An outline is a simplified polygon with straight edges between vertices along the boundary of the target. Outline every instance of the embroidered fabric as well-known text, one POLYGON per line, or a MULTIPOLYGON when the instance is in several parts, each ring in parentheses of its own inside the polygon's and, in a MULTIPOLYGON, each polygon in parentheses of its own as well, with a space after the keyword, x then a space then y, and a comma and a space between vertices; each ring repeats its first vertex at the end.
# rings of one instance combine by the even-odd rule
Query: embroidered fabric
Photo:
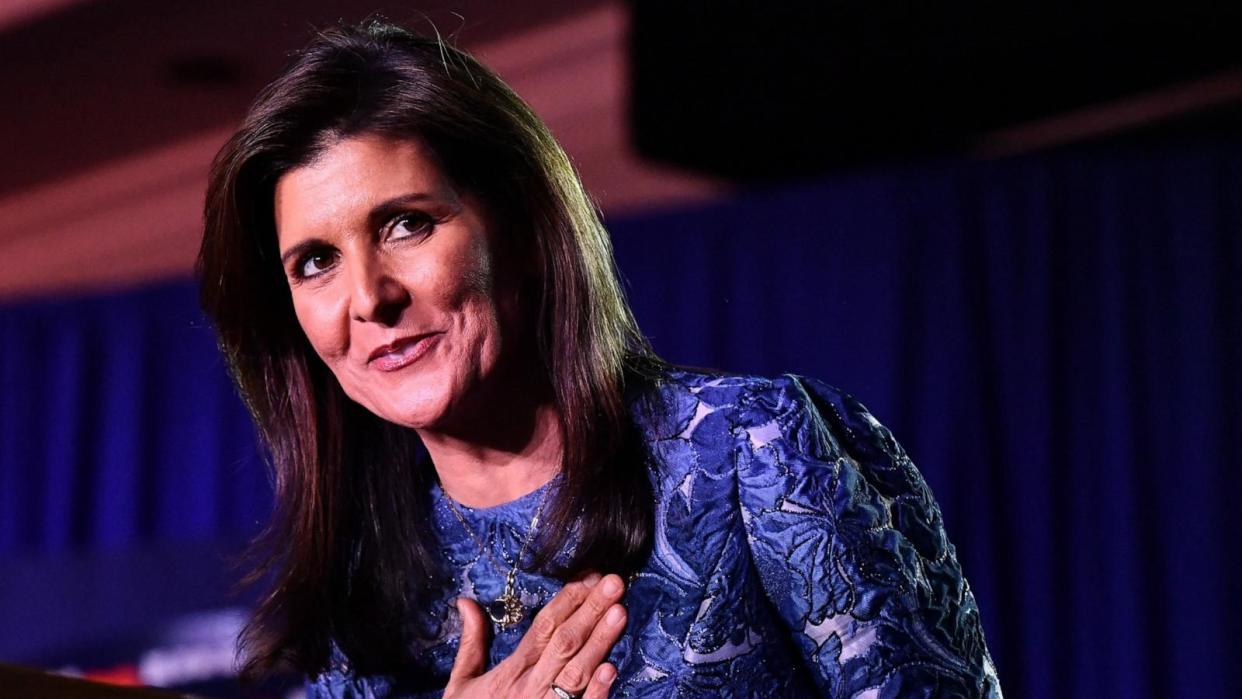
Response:
MULTIPOLYGON (((772 379, 676 369, 634 404, 635 420, 649 447, 657 506, 653 555, 625 595, 629 625, 609 657, 619 670, 611 695, 625 697, 932 697, 1001 699, 1001 689, 983 636, 978 609, 943 528, 940 512, 918 471, 886 428, 849 395, 818 381, 792 375, 772 379)), ((399 677, 355 676, 338 650, 332 668, 307 683, 310 698, 439 696, 451 668, 461 627, 451 603, 458 596, 494 600, 505 578, 463 530, 435 491, 434 524, 450 568, 460 574, 445 596, 412 623, 418 639, 410 672, 399 677)), ((514 560, 543 489, 558 487, 556 479, 537 491, 495 508, 460 509, 496 560, 514 560)), ((523 602, 538 609, 562 587, 556 579, 523 572, 517 579, 523 602)), ((530 620, 495 634, 489 653, 493 666, 512 652, 530 620)))

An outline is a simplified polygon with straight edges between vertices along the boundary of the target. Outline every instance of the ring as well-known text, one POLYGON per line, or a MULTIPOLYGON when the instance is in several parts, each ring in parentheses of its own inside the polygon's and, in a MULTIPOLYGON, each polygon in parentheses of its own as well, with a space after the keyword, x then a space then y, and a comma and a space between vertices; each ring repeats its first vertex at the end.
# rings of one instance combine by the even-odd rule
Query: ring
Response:
POLYGON ((563 688, 554 683, 550 685, 551 690, 561 699, 581 699, 582 695, 569 692, 563 688))

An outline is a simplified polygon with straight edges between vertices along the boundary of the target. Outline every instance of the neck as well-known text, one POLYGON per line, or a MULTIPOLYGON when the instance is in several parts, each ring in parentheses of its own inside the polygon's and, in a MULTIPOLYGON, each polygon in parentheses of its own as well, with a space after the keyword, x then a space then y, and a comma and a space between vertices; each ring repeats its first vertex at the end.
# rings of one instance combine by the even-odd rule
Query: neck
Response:
POLYGON ((420 431, 420 437, 427 449, 445 493, 459 503, 471 508, 490 507, 512 501, 537 489, 553 478, 560 469, 563 445, 558 413, 551 401, 542 401, 526 410, 515 410, 511 405, 506 408, 506 415, 495 415, 486 421, 489 431, 486 439, 476 439, 442 432, 420 431))

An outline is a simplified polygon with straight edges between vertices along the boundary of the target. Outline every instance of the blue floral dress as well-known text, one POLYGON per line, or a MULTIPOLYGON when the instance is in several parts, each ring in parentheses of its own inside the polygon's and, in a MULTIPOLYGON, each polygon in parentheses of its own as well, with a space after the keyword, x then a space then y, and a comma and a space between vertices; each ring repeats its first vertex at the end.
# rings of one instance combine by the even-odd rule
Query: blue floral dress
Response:
MULTIPOLYGON (((853 398, 819 381, 788 375, 773 379, 676 369, 635 405, 634 416, 649 448, 657 503, 653 555, 626 593, 627 629, 609 657, 618 669, 612 697, 838 697, 860 699, 903 697, 1001 697, 1001 690, 983 637, 978 610, 943 528, 940 512, 920 474, 888 431, 853 398)), ((458 508, 492 556, 484 555, 445 504, 443 492, 433 492, 434 524, 458 584, 417 621, 414 667, 400 677, 354 675, 347 659, 337 650, 330 668, 307 684, 311 698, 438 696, 451 668, 461 627, 451 601, 458 596, 492 601, 501 593, 508 564, 517 556, 539 502, 559 485, 556 479, 533 493, 494 508, 458 508)), ((541 607, 562 587, 556 579, 522 572, 517 583, 526 606, 541 607)), ((530 620, 495 634, 490 650, 492 665, 513 652, 530 620)))

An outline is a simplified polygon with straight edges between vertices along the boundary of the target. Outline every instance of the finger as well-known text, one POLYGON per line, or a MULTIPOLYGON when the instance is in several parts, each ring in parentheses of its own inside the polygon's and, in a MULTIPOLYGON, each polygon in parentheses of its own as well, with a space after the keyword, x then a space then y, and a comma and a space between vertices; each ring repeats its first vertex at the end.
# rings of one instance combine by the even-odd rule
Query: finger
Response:
MULTIPOLYGON (((618 575, 608 575, 592 588, 591 593, 572 615, 556 628, 531 672, 532 680, 538 684, 549 684, 558 676, 569 660, 578 654, 606 613, 620 598, 624 590, 624 583, 618 575)), ((616 630, 613 626, 605 625, 608 630, 616 630)), ((589 675, 584 675, 581 687, 589 675)), ((593 665, 587 672, 593 671, 593 665)))
POLYGON ((481 608, 474 601, 464 598, 458 598, 456 605, 462 620, 462 631, 459 648, 448 681, 449 687, 482 674, 486 667, 487 650, 489 630, 481 608))
POLYGON ((583 694, 583 699, 607 699, 612 684, 616 678, 616 668, 610 663, 603 663, 596 671, 593 675, 589 684, 583 694))
POLYGON ((583 581, 572 582, 564 586, 535 617, 510 658, 526 667, 534 665, 559 626, 574 613, 589 596, 594 586, 594 580, 590 585, 585 578, 583 581))
POLYGON ((607 611, 601 621, 594 626, 589 637, 579 652, 567 662, 553 681, 558 685, 575 693, 583 692, 591 679, 606 658, 625 627, 626 611, 620 604, 613 604, 607 611))

